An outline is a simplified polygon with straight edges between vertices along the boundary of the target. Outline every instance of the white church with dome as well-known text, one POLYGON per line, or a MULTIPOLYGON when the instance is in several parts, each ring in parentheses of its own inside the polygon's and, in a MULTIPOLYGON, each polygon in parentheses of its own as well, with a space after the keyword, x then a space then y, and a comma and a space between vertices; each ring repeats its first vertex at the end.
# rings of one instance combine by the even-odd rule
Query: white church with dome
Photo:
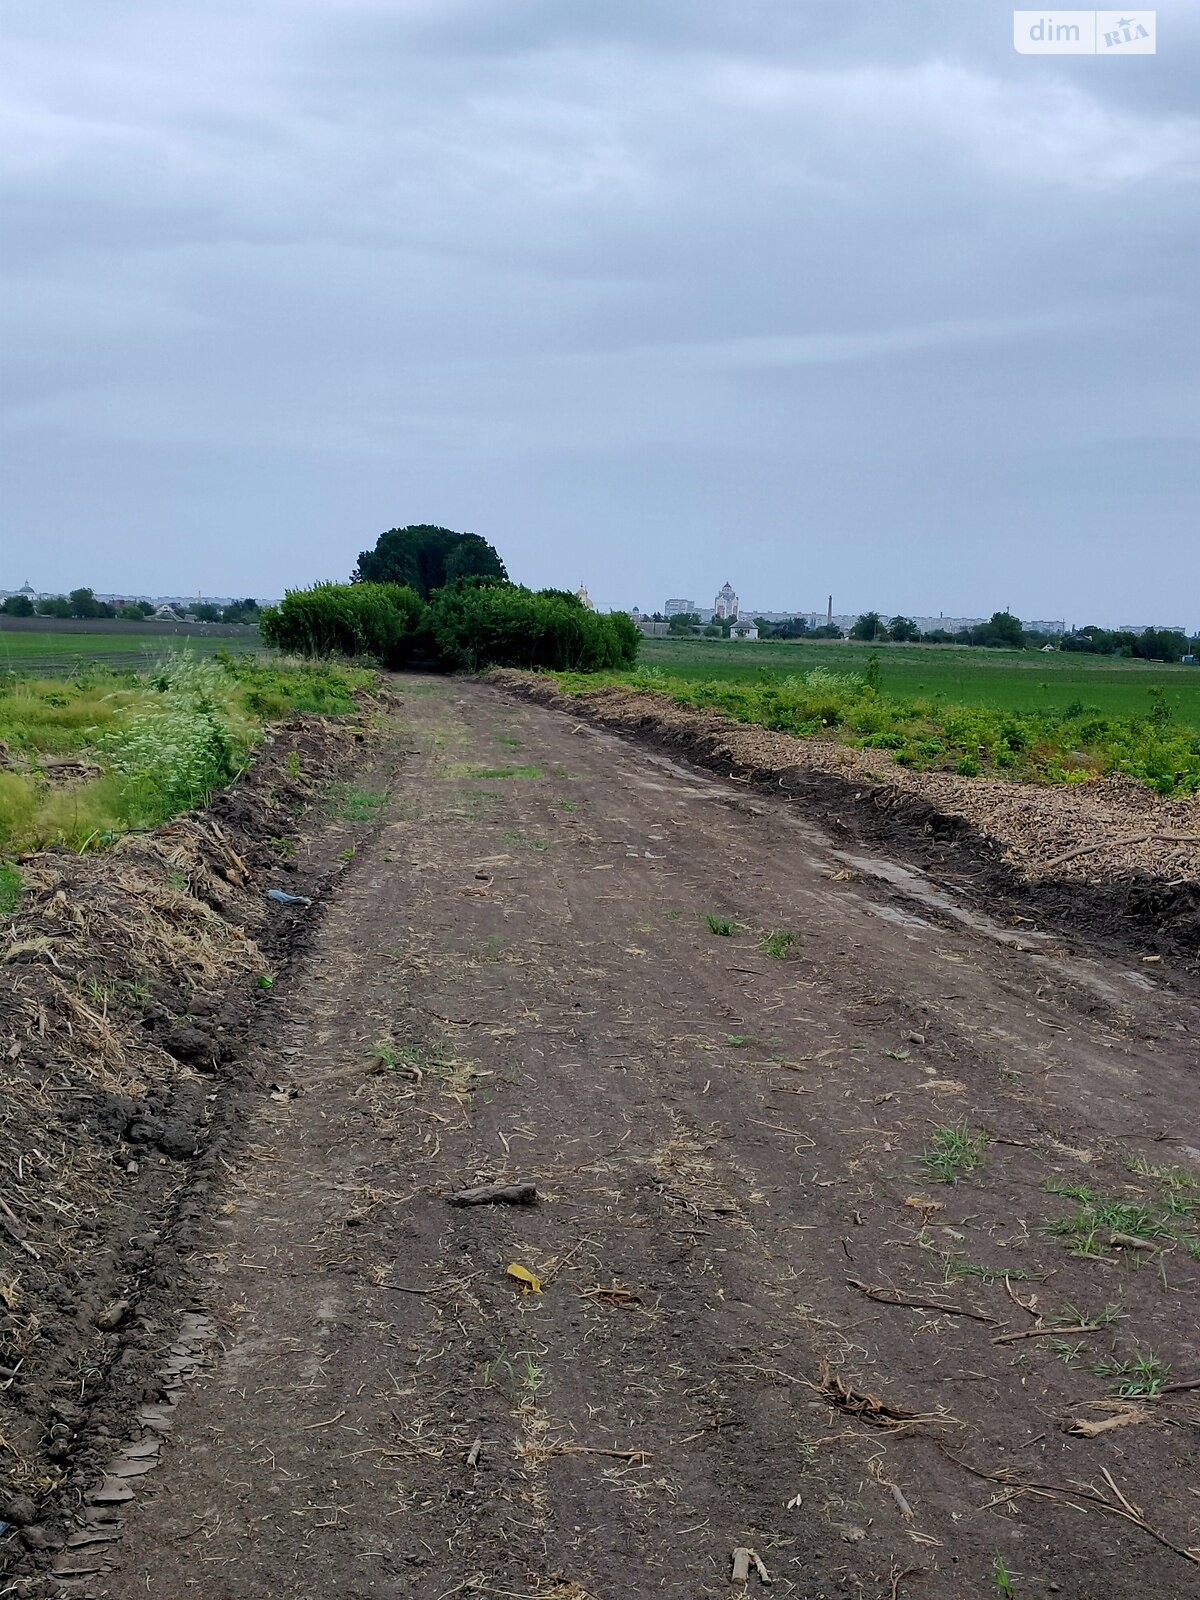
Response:
POLYGON ((730 583, 726 581, 715 597, 713 608, 713 619, 730 620, 737 621, 739 614, 739 600, 730 583))

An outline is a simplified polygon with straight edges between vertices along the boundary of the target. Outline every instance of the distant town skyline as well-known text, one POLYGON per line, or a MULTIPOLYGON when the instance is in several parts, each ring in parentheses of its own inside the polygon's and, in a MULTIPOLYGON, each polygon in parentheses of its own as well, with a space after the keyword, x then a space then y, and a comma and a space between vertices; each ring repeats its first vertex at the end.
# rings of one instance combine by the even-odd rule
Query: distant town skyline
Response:
POLYGON ((96 600, 117 604, 131 602, 142 602, 160 604, 207 604, 230 605, 252 598, 261 603, 266 597, 249 595, 241 591, 237 595, 199 592, 190 593, 178 591, 157 594, 129 589, 102 589, 91 583, 71 583, 63 588, 38 588, 26 578, 21 585, 9 588, 0 587, 0 601, 15 595, 23 595, 33 600, 65 597, 76 588, 90 588, 96 600))
MULTIPOLYGON (((642 608, 639 601, 631 602, 647 615, 699 614, 704 622, 720 614, 718 603, 725 587, 732 588, 740 616, 776 621, 802 616, 814 623, 827 620, 847 628, 860 617, 874 611, 886 620, 903 616, 916 623, 923 631, 938 628, 953 632, 985 622, 997 611, 1012 609, 1001 605, 969 614, 950 614, 944 611, 890 609, 877 603, 839 611, 832 596, 827 596, 824 606, 757 607, 751 602, 742 601, 735 586, 727 578, 712 603, 700 602, 678 592, 655 605, 642 608)), ((1126 631, 1143 631, 1147 628, 1180 630, 1192 636, 1200 632, 1200 627, 1178 622, 1170 623, 1159 621, 1134 624, 1093 615, 1077 618, 1055 618, 1015 612, 1028 630, 1048 633, 1069 631, 1074 627, 1096 625, 1126 631)))
MULTIPOLYGON (((846 610, 834 608, 830 614, 828 596, 824 606, 759 607, 741 601, 736 584, 732 585, 742 618, 775 621, 802 616, 817 624, 829 616, 834 625, 849 628, 859 616, 875 611, 886 619, 905 615, 924 631, 934 628, 956 631, 985 622, 996 610, 1010 609, 1002 605, 972 613, 950 614, 944 611, 890 609, 876 603, 846 610)), ((281 594, 253 595, 248 591, 217 593, 174 590, 153 593, 147 590, 102 589, 91 583, 72 582, 61 588, 36 586, 26 577, 19 586, 0 587, 0 601, 18 593, 47 598, 66 594, 76 587, 91 587, 97 599, 113 603, 144 601, 159 605, 212 604, 226 606, 250 597, 264 604, 279 599, 281 594)), ((1120 613, 1051 619, 1015 612, 1030 631, 1054 633, 1092 625, 1139 633, 1146 628, 1177 629, 1191 637, 1200 634, 1200 622, 1158 621, 1131 623, 1120 619, 1120 613)), ((707 622, 716 612, 715 604, 676 596, 643 607, 637 599, 623 604, 599 604, 601 611, 639 608, 647 617, 657 613, 669 616, 672 608, 694 610, 707 622)), ((594 605, 595 591, 590 583, 585 586, 594 605)), ((578 587, 561 583, 546 586, 578 587)))

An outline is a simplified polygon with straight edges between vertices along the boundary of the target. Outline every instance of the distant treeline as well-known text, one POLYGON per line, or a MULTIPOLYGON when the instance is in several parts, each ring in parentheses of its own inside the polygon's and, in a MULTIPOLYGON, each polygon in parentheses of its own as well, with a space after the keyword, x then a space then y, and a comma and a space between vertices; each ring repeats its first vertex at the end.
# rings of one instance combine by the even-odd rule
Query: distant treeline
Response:
POLYGON ((1176 661, 1183 655, 1200 653, 1200 636, 1189 639, 1181 630, 1147 628, 1140 633, 1124 630, 1107 630, 1097 627, 1088 627, 1062 636, 1055 640, 1061 650, 1090 653, 1111 654, 1165 662, 1176 661))
POLYGON ((392 668, 419 657, 445 670, 476 670, 495 665, 591 672, 628 665, 635 659, 641 634, 625 614, 599 615, 568 591, 547 589, 536 592, 510 582, 496 550, 479 536, 425 525, 387 531, 372 552, 363 552, 351 583, 326 582, 287 592, 281 604, 263 609, 259 624, 263 640, 278 649, 308 656, 369 656, 392 668))
MULTIPOLYGON (((77 588, 66 595, 43 597, 33 600, 22 594, 8 596, 0 605, 0 612, 8 616, 23 617, 39 616, 60 619, 141 621, 154 615, 156 606, 140 601, 119 606, 97 599, 92 588, 77 588)), ((223 607, 200 603, 186 607, 187 615, 201 622, 236 624, 254 624, 258 621, 260 609, 255 599, 247 598, 223 607)))
MULTIPOLYGON (((919 643, 1014 649, 1041 648, 1048 643, 1062 650, 1175 662, 1185 655, 1200 652, 1200 637, 1190 639, 1182 630, 1148 628, 1142 631, 1110 630, 1091 625, 1065 634, 1050 634, 1025 629, 1018 618, 1008 611, 997 612, 987 621, 963 630, 921 630, 913 619, 903 616, 887 618, 873 611, 860 615, 848 631, 849 639, 877 643, 919 643)), ((828 624, 813 627, 801 616, 774 623, 761 618, 754 619, 761 638, 814 640, 844 637, 843 630, 828 624)), ((702 628, 699 615, 672 616, 668 623, 672 634, 694 634, 698 628, 705 636, 729 636, 733 619, 715 620, 702 628)))
POLYGON ((1106 630, 1093 625, 1064 634, 1051 634, 1025 629, 1018 618, 1006 611, 994 613, 989 621, 959 631, 937 630, 921 631, 911 619, 899 616, 886 621, 874 612, 859 617, 850 631, 850 638, 883 642, 943 643, 988 648, 1041 648, 1048 644, 1060 650, 1133 657, 1164 662, 1177 662, 1196 645, 1180 630, 1146 628, 1141 632, 1106 630))

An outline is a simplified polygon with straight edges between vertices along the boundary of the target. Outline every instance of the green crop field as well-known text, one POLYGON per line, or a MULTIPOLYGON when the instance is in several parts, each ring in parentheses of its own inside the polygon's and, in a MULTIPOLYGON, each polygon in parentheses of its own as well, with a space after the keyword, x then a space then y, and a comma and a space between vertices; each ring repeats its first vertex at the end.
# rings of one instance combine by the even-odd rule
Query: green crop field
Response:
POLYGON ((1040 783, 1084 783, 1111 773, 1138 778, 1166 796, 1200 792, 1200 668, 1109 657, 946 646, 859 645, 841 641, 781 642, 645 639, 636 665, 616 672, 556 674, 565 689, 579 695, 607 684, 617 684, 782 732, 890 753, 895 763, 914 769, 951 771, 966 778, 988 773, 1040 783))
POLYGON ((1200 668, 1073 653, 1043 653, 948 646, 870 645, 836 641, 790 642, 651 638, 642 641, 638 663, 689 682, 757 682, 763 672, 777 679, 823 667, 835 672, 864 672, 873 650, 879 661, 881 693, 905 698, 940 699, 950 703, 1016 711, 1061 712, 1075 702, 1109 716, 1145 716, 1151 708, 1150 689, 1162 690, 1176 723, 1200 729, 1200 668))
POLYGON ((190 635, 177 632, 155 633, 55 631, 21 631, 0 628, 0 672, 7 670, 29 675, 56 677, 69 676, 80 663, 102 663, 113 667, 143 669, 169 654, 184 650, 196 655, 210 656, 224 649, 236 654, 248 648, 258 651, 257 634, 250 635, 247 642, 228 635, 213 635, 200 631, 190 635))

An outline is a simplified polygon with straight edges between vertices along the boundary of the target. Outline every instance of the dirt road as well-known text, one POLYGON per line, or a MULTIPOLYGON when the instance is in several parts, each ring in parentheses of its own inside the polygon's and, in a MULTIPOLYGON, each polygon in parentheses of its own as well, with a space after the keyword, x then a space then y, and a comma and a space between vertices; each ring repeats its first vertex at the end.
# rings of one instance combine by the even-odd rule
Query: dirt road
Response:
POLYGON ((182 1393, 158 1470, 130 1479, 120 1544, 76 1545, 70 1593, 124 1599, 498 1595, 578 1600, 729 1595, 735 1549, 748 1548, 749 1590, 817 1597, 1174 1597, 1200 1592, 1197 1393, 1169 1387, 1196 1378, 1200 1150, 1174 1137, 1197 1129, 1197 1006, 1139 963, 1090 962, 1024 927, 959 916, 899 863, 848 859, 800 814, 481 683, 402 682, 408 754, 380 828, 364 845, 303 966, 277 989, 270 1094, 253 1102, 196 1263, 208 1356, 182 1393), (533 1181, 537 1205, 454 1209, 450 1192, 488 1181, 533 1181), (539 1293, 507 1273, 512 1263, 541 1279, 539 1293), (946 1184, 921 1157, 940 1148, 946 1184), (1068 1428, 1120 1421, 1092 1438, 1068 1428))

